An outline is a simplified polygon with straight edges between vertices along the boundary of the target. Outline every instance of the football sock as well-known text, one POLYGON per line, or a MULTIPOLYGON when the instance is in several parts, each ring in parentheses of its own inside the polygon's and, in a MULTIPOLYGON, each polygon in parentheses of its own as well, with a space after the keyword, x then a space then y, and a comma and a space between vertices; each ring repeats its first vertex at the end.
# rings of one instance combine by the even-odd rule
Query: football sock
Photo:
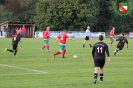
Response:
POLYGON ((116 49, 114 52, 117 52, 120 51, 116 49))
POLYGON ((85 44, 83 44, 83 47, 85 47, 85 44))
POLYGON ((62 55, 63 58, 66 52, 66 50, 63 50, 62 55))
POLYGON ((110 44, 114 43, 112 42, 111 40, 110 44))
POLYGON ((54 56, 62 53, 59 51, 55 53, 54 52, 54 56))
POLYGON ((49 50, 49 44, 47 47, 47 50, 49 50))
POLYGON ((15 50, 14 55, 15 56, 17 52, 17 50, 15 50))
POLYGON ((98 80, 97 79, 98 74, 96 73, 94 73, 94 79, 98 80))
POLYGON ((10 49, 6 49, 8 50, 7 51, 12 52, 14 51, 10 49))
POLYGON ((42 46, 42 50, 43 49, 47 46, 43 45, 45 46, 42 46))
POLYGON ((96 73, 94 73, 94 84, 96 84, 98 74, 96 73))
POLYGON ((89 43, 90 47, 92 47, 91 44, 90 45, 89 43))
POLYGON ((100 74, 100 81, 103 81, 103 74, 100 74))

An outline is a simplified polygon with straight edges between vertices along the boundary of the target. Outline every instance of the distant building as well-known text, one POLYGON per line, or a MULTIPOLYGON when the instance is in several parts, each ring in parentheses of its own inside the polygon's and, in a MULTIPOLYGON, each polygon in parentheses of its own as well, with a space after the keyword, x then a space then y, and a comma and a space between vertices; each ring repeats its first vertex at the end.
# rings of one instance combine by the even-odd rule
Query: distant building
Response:
POLYGON ((30 37, 30 38, 34 37, 35 28, 35 24, 32 22, 11 22, 5 21, 7 22, 0 23, 0 36, 8 37, 12 37, 15 33, 14 29, 17 28, 19 29, 17 30, 21 30, 24 24, 26 28, 26 37, 30 37))

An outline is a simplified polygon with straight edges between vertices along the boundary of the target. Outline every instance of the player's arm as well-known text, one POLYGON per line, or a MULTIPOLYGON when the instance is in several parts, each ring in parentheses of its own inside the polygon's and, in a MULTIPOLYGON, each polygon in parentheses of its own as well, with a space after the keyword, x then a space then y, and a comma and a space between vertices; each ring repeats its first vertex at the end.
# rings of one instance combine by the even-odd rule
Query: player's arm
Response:
POLYGON ((71 38, 68 39, 71 40, 75 41, 75 39, 71 38))
POLYGON ((58 36, 55 42, 55 43, 59 43, 58 42, 60 38, 60 36, 58 36))
POLYGON ((43 38, 44 36, 44 31, 42 34, 43 38))
POLYGON ((92 54, 93 60, 94 60, 95 48, 93 45, 92 54))
POLYGON ((17 36, 16 39, 18 42, 23 42, 20 40, 20 36, 17 36))
POLYGON ((58 43, 59 38, 57 38, 55 42, 56 43, 58 43))
POLYGON ((105 50, 108 58, 108 62, 110 62, 110 56, 108 48, 108 46, 106 46, 106 50, 105 50))
POLYGON ((119 39, 114 39, 117 41, 119 41, 119 39))
POLYGON ((50 38, 52 37, 50 37, 50 33, 49 31, 47 36, 50 38))
POLYGON ((68 36, 66 37, 70 40, 74 40, 73 41, 76 39, 71 38, 68 36))
POLYGON ((128 40, 126 38, 127 47, 128 49, 128 40))

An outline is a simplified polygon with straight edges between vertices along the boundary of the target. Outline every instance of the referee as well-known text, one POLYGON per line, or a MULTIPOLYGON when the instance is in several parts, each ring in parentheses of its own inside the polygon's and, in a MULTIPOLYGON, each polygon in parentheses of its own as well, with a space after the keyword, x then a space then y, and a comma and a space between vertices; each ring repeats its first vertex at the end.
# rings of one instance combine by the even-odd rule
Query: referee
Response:
POLYGON ((110 56, 108 48, 108 45, 106 43, 102 42, 104 37, 101 35, 99 37, 99 41, 98 42, 94 44, 92 51, 92 55, 94 60, 94 67, 95 65, 94 72, 94 83, 95 85, 97 81, 98 71, 99 69, 100 71, 100 81, 102 82, 103 81, 103 77, 104 73, 103 69, 105 62, 105 51, 106 53, 108 58, 108 62, 110 62, 110 56))
POLYGON ((91 47, 92 47, 91 44, 90 39, 89 39, 91 35, 90 28, 90 26, 88 26, 85 33, 85 39, 83 45, 84 48, 87 40, 90 46, 91 47))

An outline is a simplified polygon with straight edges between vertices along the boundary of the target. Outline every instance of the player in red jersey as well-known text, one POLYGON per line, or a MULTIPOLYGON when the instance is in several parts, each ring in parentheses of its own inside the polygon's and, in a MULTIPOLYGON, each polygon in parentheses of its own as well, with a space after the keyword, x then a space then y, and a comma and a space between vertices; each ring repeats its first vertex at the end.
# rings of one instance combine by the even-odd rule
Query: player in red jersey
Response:
POLYGON ((56 55, 62 54, 62 58, 65 58, 66 48, 66 40, 68 37, 69 40, 73 40, 66 34, 66 30, 64 30, 62 34, 59 35, 56 41, 57 44, 58 40, 60 40, 59 47, 60 45, 60 50, 56 52, 53 54, 53 58, 55 58, 56 55))
POLYGON ((43 33, 44 43, 46 43, 42 46, 41 51, 46 47, 48 52, 50 52, 49 48, 49 44, 50 32, 49 34, 50 27, 47 27, 45 31, 43 33))
POLYGON ((112 45, 114 41, 114 36, 115 28, 114 26, 110 32, 110 44, 112 47, 112 45))
POLYGON ((18 30, 17 26, 14 30, 15 33, 13 34, 17 34, 18 30))

